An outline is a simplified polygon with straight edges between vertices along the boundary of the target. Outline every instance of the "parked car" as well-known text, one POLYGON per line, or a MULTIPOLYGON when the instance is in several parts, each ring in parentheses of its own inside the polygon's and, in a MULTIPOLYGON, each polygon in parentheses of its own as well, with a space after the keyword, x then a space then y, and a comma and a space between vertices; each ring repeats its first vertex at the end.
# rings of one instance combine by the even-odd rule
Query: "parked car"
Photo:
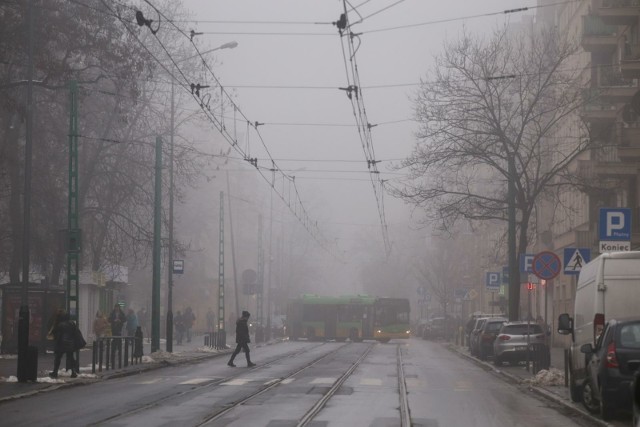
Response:
POLYGON ((630 409, 632 404, 630 388, 633 381, 633 377, 640 361, 640 317, 617 320, 613 319, 607 323, 595 346, 590 343, 584 344, 579 350, 586 355, 586 377, 582 386, 582 400, 585 407, 592 412, 599 412, 601 417, 605 420, 611 419, 617 409, 630 409))
POLYGON ((621 252, 604 253, 582 267, 576 289, 573 317, 566 313, 561 314, 558 319, 558 333, 570 336, 568 375, 568 380, 571 399, 575 402, 579 402, 583 395, 581 388, 586 376, 585 356, 580 350, 584 344, 591 343, 594 347, 603 329, 605 324, 609 319, 629 317, 637 315, 640 304, 640 292, 638 292, 638 285, 640 278, 640 250, 639 251, 621 252))
POLYGON ((437 339, 445 337, 445 333, 446 321, 444 317, 437 317, 431 319, 425 326, 423 330, 423 339, 437 339))
MULTIPOLYGON (((633 420, 632 425, 635 427, 640 427, 640 362, 629 368, 636 368, 633 378, 631 389, 632 407, 632 418, 633 420)), ((633 365, 630 362, 629 365, 633 365)))
POLYGON ((476 319, 475 325, 471 333, 469 341, 469 349, 471 355, 477 355, 478 349, 478 340, 480 332, 485 322, 489 318, 485 317, 476 319))
POLYGON ((477 352, 478 357, 482 360, 486 360, 488 356, 493 356, 493 345, 499 331, 504 323, 506 323, 509 319, 498 317, 496 318, 489 318, 484 322, 483 326, 478 335, 477 344, 478 351, 477 352))
POLYGON ((527 344, 545 344, 545 334, 542 327, 538 323, 518 321, 519 322, 507 322, 502 325, 494 342, 494 365, 499 366, 506 361, 513 364, 527 360, 527 344))
POLYGON ((485 314, 481 312, 475 312, 471 314, 465 325, 466 343, 470 350, 470 337, 475 325, 478 318, 499 317, 506 317, 505 315, 500 313, 496 314, 485 314))

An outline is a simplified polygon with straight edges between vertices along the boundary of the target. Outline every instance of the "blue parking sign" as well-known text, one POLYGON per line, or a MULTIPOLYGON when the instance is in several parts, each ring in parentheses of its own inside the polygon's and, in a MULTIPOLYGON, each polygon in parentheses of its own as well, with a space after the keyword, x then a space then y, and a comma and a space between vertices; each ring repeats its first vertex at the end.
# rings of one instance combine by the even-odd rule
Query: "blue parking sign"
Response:
POLYGON ((501 283, 501 273, 499 272, 486 272, 486 278, 485 285, 486 283, 486 288, 488 291, 495 292, 499 291, 501 283))
POLYGON ((631 208, 600 208, 599 225, 599 239, 602 241, 631 241, 631 208))

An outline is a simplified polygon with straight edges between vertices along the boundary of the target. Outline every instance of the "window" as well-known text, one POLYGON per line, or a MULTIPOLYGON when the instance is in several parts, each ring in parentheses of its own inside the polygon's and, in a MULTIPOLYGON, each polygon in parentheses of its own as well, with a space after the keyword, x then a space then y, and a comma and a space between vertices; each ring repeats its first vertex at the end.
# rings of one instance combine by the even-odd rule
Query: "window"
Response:
POLYGON ((626 348, 640 349, 640 323, 632 323, 623 325, 620 330, 620 346, 626 348))

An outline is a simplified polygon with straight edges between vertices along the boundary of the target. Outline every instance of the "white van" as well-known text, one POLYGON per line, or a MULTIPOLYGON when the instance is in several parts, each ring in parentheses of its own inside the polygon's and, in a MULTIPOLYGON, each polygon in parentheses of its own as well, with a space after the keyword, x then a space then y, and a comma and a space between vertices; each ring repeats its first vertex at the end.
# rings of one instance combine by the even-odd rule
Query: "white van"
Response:
POLYGON ((602 254, 590 262, 581 269, 577 284, 573 319, 566 313, 560 315, 558 321, 558 333, 572 335, 568 369, 570 394, 573 401, 577 402, 581 400, 581 391, 586 373, 585 369, 586 355, 580 351, 582 345, 589 343, 595 346, 597 338, 603 330, 606 321, 615 318, 621 318, 640 314, 640 250, 630 252, 618 252, 602 254))

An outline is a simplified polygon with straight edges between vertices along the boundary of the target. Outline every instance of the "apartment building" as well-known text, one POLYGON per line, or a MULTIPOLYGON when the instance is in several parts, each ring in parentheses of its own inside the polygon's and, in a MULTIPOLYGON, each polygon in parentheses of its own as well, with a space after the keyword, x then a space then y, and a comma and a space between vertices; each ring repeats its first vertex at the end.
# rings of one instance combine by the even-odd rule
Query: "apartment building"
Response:
MULTIPOLYGON (((538 237, 536 250, 552 250, 559 254, 567 247, 589 248, 593 257, 598 256, 598 231, 599 209, 603 207, 626 207, 632 210, 632 249, 640 249, 640 197, 639 186, 640 154, 640 0, 585 0, 540 8, 535 19, 541 24, 554 25, 579 41, 584 53, 578 57, 575 66, 584 69, 584 103, 578 118, 587 129, 587 137, 596 143, 594 147, 581 155, 572 166, 582 188, 564 191, 557 202, 558 209, 543 203, 540 207, 538 237)), ((575 293, 576 277, 561 274, 553 282, 548 297, 552 302, 552 312, 548 319, 554 320, 560 312, 572 312, 575 293)), ((557 132, 566 134, 578 128, 568 120, 557 132)), ((551 0, 539 0, 539 6, 551 5, 551 0)), ((576 132, 575 137, 582 138, 582 134, 576 132)))

